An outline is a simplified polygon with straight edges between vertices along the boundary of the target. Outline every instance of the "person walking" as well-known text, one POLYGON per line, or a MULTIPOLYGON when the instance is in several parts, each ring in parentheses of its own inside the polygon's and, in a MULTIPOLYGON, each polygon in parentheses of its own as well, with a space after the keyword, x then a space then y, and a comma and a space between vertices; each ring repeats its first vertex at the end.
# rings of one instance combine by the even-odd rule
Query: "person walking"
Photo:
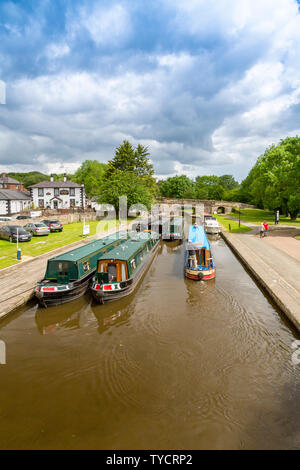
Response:
POLYGON ((267 230, 268 232, 269 226, 268 224, 265 220, 263 224, 265 230, 264 231, 264 236, 268 235, 267 234, 267 230))
POLYGON ((263 238, 264 236, 265 228, 263 223, 262 222, 259 229, 260 233, 260 238, 263 238))

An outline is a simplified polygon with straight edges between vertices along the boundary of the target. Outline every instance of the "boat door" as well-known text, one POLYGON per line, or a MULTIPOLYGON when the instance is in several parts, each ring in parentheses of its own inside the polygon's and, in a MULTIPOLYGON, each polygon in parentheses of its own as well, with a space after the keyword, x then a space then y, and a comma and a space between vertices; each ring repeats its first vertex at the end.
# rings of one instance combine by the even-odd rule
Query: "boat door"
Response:
POLYGON ((125 261, 115 260, 108 260, 99 263, 99 267, 98 272, 101 273, 107 273, 109 282, 119 282, 126 281, 128 277, 127 276, 127 266, 125 261))
POLYGON ((58 262, 58 272, 57 279, 58 283, 63 284, 67 284, 69 281, 69 266, 67 262, 58 262))

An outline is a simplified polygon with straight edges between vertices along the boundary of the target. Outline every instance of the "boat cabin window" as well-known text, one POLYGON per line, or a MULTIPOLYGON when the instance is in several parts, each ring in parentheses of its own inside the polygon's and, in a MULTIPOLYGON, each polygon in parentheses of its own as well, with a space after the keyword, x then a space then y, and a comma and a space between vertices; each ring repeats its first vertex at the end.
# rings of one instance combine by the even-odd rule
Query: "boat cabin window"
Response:
POLYGON ((116 264, 114 263, 108 263, 107 266, 107 271, 110 283, 112 281, 116 281, 117 279, 117 273, 116 264))
POLYGON ((89 271, 90 269, 90 264, 88 260, 84 262, 83 265, 83 270, 85 273, 89 271))
POLYGON ((135 259, 134 259, 130 261, 132 271, 133 270, 137 269, 136 268, 136 263, 135 259))
POLYGON ((189 250, 189 259, 188 257, 189 267, 192 268, 197 268, 197 259, 196 252, 195 252, 191 250, 189 250))
POLYGON ((68 275, 68 263, 64 263, 64 274, 67 275, 68 275))
POLYGON ((62 275, 63 273, 63 265, 60 261, 60 263, 58 263, 58 269, 59 275, 62 275))
POLYGON ((126 267, 124 263, 122 263, 121 266, 121 279, 122 281, 126 281, 126 267))
POLYGON ((60 262, 58 264, 58 272, 60 276, 64 276, 63 275, 67 276, 68 274, 68 263, 64 263, 60 262))
POLYGON ((99 271, 97 271, 102 273, 105 272, 105 263, 100 263, 99 267, 99 271))

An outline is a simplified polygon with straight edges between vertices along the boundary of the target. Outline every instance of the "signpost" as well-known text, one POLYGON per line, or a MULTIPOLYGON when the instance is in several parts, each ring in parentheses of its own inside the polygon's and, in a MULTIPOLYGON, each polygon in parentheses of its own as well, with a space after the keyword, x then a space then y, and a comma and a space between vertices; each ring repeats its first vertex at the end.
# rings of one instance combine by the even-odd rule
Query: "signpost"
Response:
POLYGON ((89 235, 90 231, 90 227, 89 225, 85 225, 85 220, 84 218, 83 225, 83 229, 82 236, 86 236, 89 235))
POLYGON ((37 217, 41 217, 42 215, 42 211, 34 211, 30 212, 30 217, 32 218, 37 217))

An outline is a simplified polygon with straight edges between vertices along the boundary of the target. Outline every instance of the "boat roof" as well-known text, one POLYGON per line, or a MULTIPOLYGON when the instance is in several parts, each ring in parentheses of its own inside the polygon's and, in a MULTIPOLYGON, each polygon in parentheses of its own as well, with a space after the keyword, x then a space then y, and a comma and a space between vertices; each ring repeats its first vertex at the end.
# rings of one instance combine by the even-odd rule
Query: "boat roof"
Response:
POLYGON ((193 249, 195 250, 203 248, 210 250, 210 245, 208 240, 204 229, 203 226, 197 226, 193 225, 189 227, 188 246, 187 250, 188 249, 193 249))
POLYGON ((107 253, 103 254, 98 258, 98 262, 109 259, 120 260, 124 261, 129 259, 134 256, 136 252, 140 250, 145 244, 148 240, 153 239, 159 239, 158 233, 154 232, 143 232, 139 233, 136 233, 132 236, 125 242, 111 250, 107 253))
POLYGON ((127 239, 125 238, 129 235, 124 231, 120 232, 117 232, 113 234, 98 240, 95 240, 83 246, 79 247, 57 256, 53 258, 49 259, 49 261, 69 261, 76 262, 86 257, 99 249, 103 248, 107 245, 121 238, 127 239))

